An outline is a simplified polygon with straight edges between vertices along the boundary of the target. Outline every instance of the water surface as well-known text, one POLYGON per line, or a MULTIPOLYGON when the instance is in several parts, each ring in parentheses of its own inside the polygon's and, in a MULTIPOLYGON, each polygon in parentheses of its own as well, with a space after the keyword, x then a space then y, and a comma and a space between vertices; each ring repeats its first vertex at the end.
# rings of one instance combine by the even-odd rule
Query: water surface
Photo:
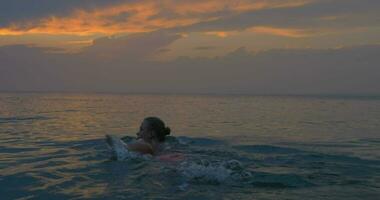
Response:
POLYGON ((0 187, 1 199, 104 199, 108 198, 119 199, 273 199, 377 199, 380 194, 380 99, 375 97, 261 96, 228 96, 144 95, 68 94, 12 94, 2 93, 0 97, 0 187), (160 116, 173 130, 172 135, 176 137, 170 144, 173 150, 187 155, 187 160, 179 163, 166 163, 151 159, 129 159, 122 161, 112 160, 103 138, 105 133, 120 136, 133 136, 138 129, 141 121, 145 116, 160 116))

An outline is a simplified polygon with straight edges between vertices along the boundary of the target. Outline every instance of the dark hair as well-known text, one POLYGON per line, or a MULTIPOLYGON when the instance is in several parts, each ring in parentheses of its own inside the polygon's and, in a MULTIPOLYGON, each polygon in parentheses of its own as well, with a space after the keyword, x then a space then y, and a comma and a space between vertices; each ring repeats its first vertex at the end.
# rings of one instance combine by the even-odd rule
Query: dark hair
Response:
POLYGON ((158 140, 161 142, 164 142, 167 135, 170 135, 171 130, 170 129, 170 128, 165 126, 165 124, 160 118, 156 117, 148 117, 143 120, 147 122, 148 122, 150 129, 154 131, 158 140))

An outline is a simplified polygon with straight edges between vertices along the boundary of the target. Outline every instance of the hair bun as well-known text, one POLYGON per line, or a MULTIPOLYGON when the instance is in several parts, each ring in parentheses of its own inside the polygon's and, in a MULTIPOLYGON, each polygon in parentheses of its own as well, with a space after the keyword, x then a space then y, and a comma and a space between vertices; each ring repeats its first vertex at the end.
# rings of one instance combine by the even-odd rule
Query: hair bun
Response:
POLYGON ((165 127, 165 132, 164 132, 166 137, 166 135, 170 135, 171 131, 172 130, 168 127, 165 127))

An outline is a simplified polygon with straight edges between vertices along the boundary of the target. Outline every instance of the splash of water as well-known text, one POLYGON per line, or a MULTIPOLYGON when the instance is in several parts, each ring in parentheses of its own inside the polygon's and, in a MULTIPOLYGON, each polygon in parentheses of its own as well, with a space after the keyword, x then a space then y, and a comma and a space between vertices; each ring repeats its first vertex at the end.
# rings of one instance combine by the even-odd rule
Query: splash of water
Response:
POLYGON ((243 166, 240 162, 236 160, 220 161, 213 161, 202 159, 197 161, 187 161, 180 163, 179 170, 187 179, 192 180, 204 182, 208 182, 221 183, 231 180, 240 181, 238 180, 243 180, 252 176, 251 172, 245 170, 243 166))

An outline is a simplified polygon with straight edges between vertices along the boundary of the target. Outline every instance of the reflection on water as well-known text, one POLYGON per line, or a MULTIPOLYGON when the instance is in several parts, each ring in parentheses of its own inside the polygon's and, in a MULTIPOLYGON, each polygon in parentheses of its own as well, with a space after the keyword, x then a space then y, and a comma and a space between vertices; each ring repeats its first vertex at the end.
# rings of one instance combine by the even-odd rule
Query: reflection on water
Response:
POLYGON ((184 198, 219 199, 223 198, 232 199, 352 199, 376 199, 380 192, 380 99, 371 98, 265 97, 233 96, 118 95, 38 94, 0 94, 0 189, 1 199, 35 199, 96 198, 131 199, 152 198, 173 199, 184 198), (111 160, 103 138, 106 133, 120 136, 129 135, 133 136, 137 129, 141 120, 147 116, 161 116, 173 130, 177 142, 171 143, 173 150, 187 155, 184 162, 175 164, 151 160, 130 159, 120 162, 111 160))

